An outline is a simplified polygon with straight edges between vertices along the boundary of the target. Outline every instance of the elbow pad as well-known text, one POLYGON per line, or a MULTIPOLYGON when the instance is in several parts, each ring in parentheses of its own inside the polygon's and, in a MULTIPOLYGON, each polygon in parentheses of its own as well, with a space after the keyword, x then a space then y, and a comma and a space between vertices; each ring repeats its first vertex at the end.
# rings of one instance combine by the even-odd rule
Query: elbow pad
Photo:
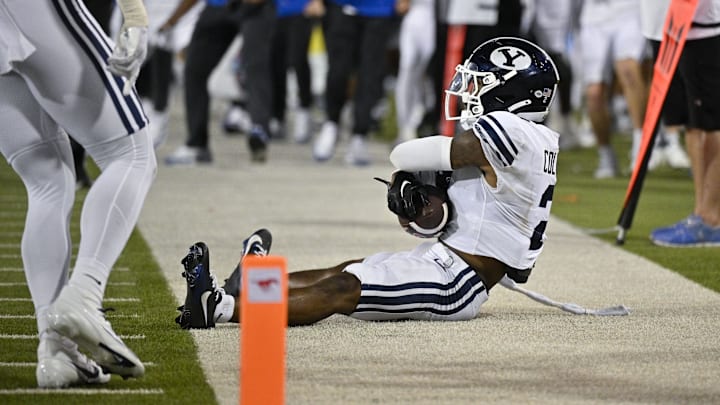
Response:
POLYGON ((390 161, 397 169, 411 172, 418 171, 441 171, 452 170, 450 155, 451 146, 453 138, 441 135, 415 139, 397 145, 390 154, 390 161))

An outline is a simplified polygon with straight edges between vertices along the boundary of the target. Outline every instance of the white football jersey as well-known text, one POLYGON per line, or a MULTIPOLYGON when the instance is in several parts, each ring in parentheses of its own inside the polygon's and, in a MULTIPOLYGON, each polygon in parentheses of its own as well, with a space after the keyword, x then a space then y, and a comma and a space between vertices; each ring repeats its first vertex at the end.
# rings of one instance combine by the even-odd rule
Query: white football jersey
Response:
POLYGON ((556 171, 559 135, 544 125, 533 123, 508 112, 496 111, 480 117, 473 127, 474 134, 480 139, 485 154, 497 174, 496 188, 489 185, 479 168, 473 167, 463 168, 453 171, 448 193, 453 206, 453 215, 441 240, 451 247, 467 253, 495 258, 509 266, 520 270, 532 268, 543 247, 546 238, 545 231, 549 219, 553 193, 556 182, 556 171))

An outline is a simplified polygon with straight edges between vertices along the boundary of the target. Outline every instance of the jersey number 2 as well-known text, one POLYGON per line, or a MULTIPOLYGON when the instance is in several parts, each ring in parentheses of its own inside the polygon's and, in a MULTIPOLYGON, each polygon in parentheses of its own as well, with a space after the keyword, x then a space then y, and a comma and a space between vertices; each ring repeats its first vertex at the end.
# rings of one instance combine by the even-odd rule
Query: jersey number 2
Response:
MULTIPOLYGON (((530 250, 537 250, 541 248, 543 244, 543 236, 547 225, 547 221, 541 221, 534 229, 533 235, 530 239, 530 250)), ((539 207, 546 208, 548 204, 552 200, 554 189, 554 185, 549 185, 543 194, 540 202, 539 207)))

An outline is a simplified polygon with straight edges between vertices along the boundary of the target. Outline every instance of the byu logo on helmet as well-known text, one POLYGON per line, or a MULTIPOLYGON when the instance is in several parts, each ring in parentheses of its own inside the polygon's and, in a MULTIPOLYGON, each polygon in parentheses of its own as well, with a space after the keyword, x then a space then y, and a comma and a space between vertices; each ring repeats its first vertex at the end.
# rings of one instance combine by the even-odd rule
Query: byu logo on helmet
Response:
POLYGON ((494 49, 490 55, 490 61, 497 66, 501 68, 519 70, 527 69, 532 64, 532 60, 528 54, 519 48, 510 46, 506 46, 494 49))

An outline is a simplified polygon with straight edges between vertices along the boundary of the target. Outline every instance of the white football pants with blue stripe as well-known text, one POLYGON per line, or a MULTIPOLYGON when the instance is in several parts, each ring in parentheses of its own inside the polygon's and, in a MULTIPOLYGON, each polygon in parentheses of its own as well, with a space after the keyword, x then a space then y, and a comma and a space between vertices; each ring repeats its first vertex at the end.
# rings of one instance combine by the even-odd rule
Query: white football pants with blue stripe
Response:
POLYGON ((156 173, 156 162, 151 140, 145 129, 147 121, 136 93, 122 96, 123 79, 108 72, 106 60, 112 51, 113 44, 78 0, 54 0, 42 1, 0 0, 0 138, 0 151, 22 179, 28 191, 28 208, 21 248, 26 275, 36 309, 39 331, 45 330, 45 311, 66 283, 71 254, 69 220, 75 193, 74 167, 67 133, 83 145, 102 171, 87 195, 81 215, 81 238, 73 278, 85 270, 91 271, 100 282, 103 293, 111 269, 125 245, 137 221, 143 202, 156 173))
POLYGON ((361 296, 355 311, 349 316, 365 320, 399 320, 403 319, 456 321, 474 319, 479 312, 481 306, 488 298, 488 292, 482 281, 472 269, 458 256, 440 242, 425 242, 412 251, 392 253, 380 253, 365 258, 363 262, 350 265, 344 271, 354 274, 361 282, 361 296))

